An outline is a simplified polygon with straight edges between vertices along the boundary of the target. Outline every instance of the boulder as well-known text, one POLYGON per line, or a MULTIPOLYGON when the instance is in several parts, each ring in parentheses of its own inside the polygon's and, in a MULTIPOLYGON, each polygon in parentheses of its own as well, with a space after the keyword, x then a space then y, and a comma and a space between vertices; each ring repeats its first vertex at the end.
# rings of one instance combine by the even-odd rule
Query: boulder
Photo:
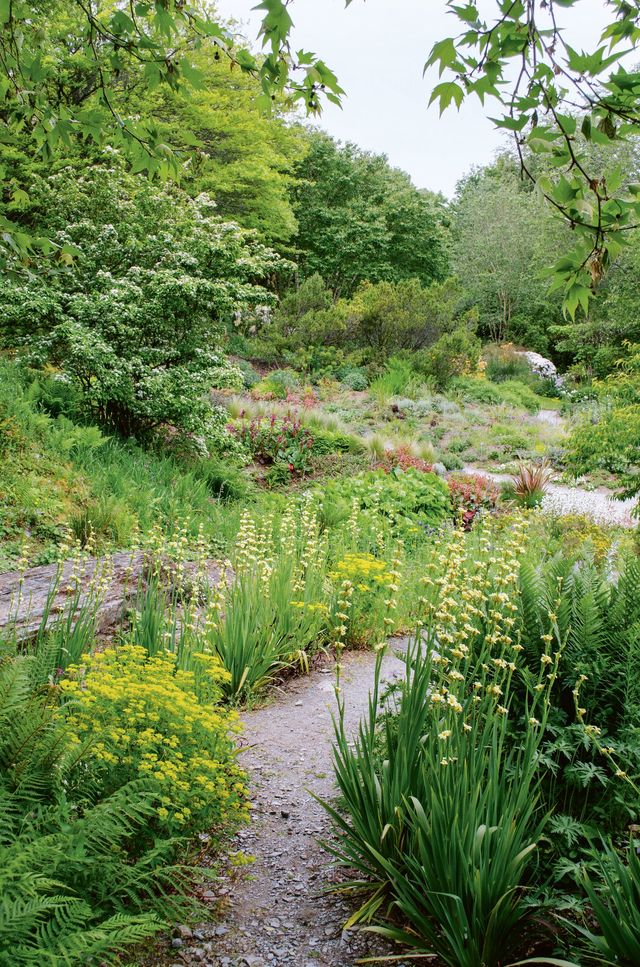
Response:
POLYGON ((518 351, 517 355, 521 356, 526 360, 532 371, 544 379, 550 380, 556 387, 560 388, 564 382, 563 378, 558 374, 556 366, 552 361, 533 351, 518 351))

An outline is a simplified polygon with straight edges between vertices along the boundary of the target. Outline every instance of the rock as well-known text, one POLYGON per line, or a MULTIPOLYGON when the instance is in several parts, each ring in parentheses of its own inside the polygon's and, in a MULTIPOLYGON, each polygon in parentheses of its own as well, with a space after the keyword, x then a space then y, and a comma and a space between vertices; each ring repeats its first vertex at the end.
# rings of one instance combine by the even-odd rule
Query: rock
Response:
MULTIPOLYGON (((111 637, 135 597, 139 584, 144 581, 147 568, 143 551, 121 552, 100 558, 87 557, 74 569, 73 561, 36 567, 23 572, 13 571, 0 574, 0 630, 9 626, 19 639, 27 638, 38 631, 46 611, 48 615, 48 625, 66 615, 72 605, 76 608, 75 618, 83 607, 96 611, 96 636, 103 639, 111 637), (95 585, 100 583, 104 586, 100 596, 96 598, 95 585), (19 613, 16 617, 16 602, 19 602, 19 613)), ((222 575, 220 562, 208 561, 206 567, 206 578, 212 587, 219 583, 222 575)), ((173 582, 172 565, 168 562, 165 577, 169 588, 173 582)), ((195 565, 188 565, 187 576, 194 571, 195 565)))
POLYGON ((446 467, 441 463, 438 462, 433 464, 433 471, 439 476, 446 476, 447 472, 446 467))
POLYGON ((563 378, 558 374, 556 366, 552 361, 533 351, 518 351, 516 355, 521 356, 526 360, 532 371, 544 379, 550 380, 558 388, 562 386, 564 382, 563 378))
POLYGON ((186 925, 182 924, 176 926, 174 930, 174 936, 183 940, 191 939, 193 936, 193 931, 186 925))
POLYGON ((282 809, 284 810, 281 810, 281 817, 284 819, 288 819, 290 816, 290 812, 287 810, 282 809))
POLYGON ((184 940, 178 937, 174 937, 171 942, 171 947, 175 949, 181 949, 184 945, 184 940))

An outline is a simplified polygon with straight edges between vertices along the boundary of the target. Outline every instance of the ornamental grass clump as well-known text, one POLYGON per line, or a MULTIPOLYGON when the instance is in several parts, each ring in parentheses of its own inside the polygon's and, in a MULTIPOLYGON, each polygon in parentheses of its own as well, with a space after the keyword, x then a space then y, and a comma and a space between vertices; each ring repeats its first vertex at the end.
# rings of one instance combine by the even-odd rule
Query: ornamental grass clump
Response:
POLYGON ((220 588, 211 600, 205 621, 206 645, 221 661, 229 676, 222 686, 227 697, 238 700, 264 687, 278 675, 296 666, 307 669, 309 657, 320 647, 327 633, 330 603, 325 581, 327 566, 327 541, 321 533, 317 511, 310 497, 305 496, 299 502, 293 501, 279 520, 271 513, 258 518, 247 512, 243 516, 235 549, 231 561, 234 577, 220 588))
POLYGON ((552 469, 547 460, 531 464, 521 464, 509 485, 516 500, 519 505, 526 508, 532 508, 540 505, 547 491, 548 486, 552 478, 552 469))
POLYGON ((539 805, 541 775, 539 752, 549 711, 549 698, 563 647, 552 627, 552 641, 535 669, 525 669, 516 633, 518 564, 526 539, 526 521, 517 517, 506 537, 481 526, 469 542, 461 531, 438 539, 424 585, 417 636, 407 650, 404 681, 383 692, 381 649, 368 711, 353 742, 345 727, 344 706, 340 698, 336 723, 335 767, 341 807, 326 806, 333 819, 337 838, 331 848, 339 863, 358 875, 346 886, 367 896, 350 923, 361 922, 420 953, 435 954, 452 967, 494 967, 505 962, 505 953, 518 942, 531 910, 523 900, 546 819, 539 805))
POLYGON ((597 864, 599 879, 583 873, 582 882, 599 929, 597 933, 592 929, 578 928, 586 941, 587 952, 592 962, 596 960, 601 964, 631 967, 640 963, 640 861, 637 845, 632 840, 623 858, 607 843, 597 850, 597 864))

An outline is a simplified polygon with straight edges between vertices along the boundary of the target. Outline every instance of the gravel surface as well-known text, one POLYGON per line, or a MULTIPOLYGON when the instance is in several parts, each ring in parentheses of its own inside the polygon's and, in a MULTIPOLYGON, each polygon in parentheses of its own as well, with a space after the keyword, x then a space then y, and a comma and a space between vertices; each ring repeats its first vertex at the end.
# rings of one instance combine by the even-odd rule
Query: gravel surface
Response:
MULTIPOLYGON (((546 486, 546 492, 541 505, 543 511, 553 515, 562 516, 577 514, 590 517, 599 523, 632 528, 637 525, 637 519, 632 518, 632 512, 638 503, 638 498, 623 500, 616 499, 612 493, 604 488, 590 490, 551 483, 546 486)), ((463 467, 463 472, 483 476, 499 483, 511 481, 511 474, 496 473, 472 466, 463 467)))
MULTIPOLYGON (((334 672, 332 664, 288 684, 273 705, 244 714, 245 730, 241 760, 249 772, 254 808, 252 825, 237 836, 237 849, 256 857, 255 863, 211 886, 211 901, 219 915, 214 922, 178 927, 169 943, 167 964, 219 967, 350 967, 362 956, 388 953, 390 948, 374 935, 341 929, 352 911, 348 901, 338 894, 325 892, 332 878, 328 855, 318 842, 330 832, 326 814, 310 793, 329 800, 334 794, 332 755, 334 695, 334 672)), ((349 726, 353 729, 367 705, 375 661, 373 653, 346 653, 343 683, 349 726)), ((386 679, 403 674, 404 662, 390 653, 385 659, 384 672, 386 679)), ((411 963, 434 963, 429 957, 411 963)))
POLYGON ((588 491, 579 488, 550 484, 542 503, 542 510, 547 513, 563 516, 575 514, 591 517, 598 523, 629 527, 634 527, 637 522, 632 516, 632 512, 637 503, 637 499, 617 500, 607 491, 603 489, 588 491))

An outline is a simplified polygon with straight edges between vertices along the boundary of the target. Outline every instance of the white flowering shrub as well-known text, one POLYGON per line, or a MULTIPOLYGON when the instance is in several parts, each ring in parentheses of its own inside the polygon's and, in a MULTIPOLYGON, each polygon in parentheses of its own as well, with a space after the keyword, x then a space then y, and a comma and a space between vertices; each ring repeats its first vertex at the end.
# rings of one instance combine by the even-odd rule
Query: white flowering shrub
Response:
POLYGON ((54 362, 81 388, 85 408, 103 425, 123 435, 141 437, 167 424, 185 433, 205 433, 212 411, 208 390, 213 386, 239 388, 242 384, 241 374, 228 366, 220 350, 223 333, 238 312, 251 312, 275 301, 265 284, 289 265, 256 240, 255 235, 217 217, 214 202, 205 194, 194 199, 175 186, 156 187, 122 171, 116 158, 113 167, 92 167, 80 178, 72 168, 35 182, 32 190, 33 220, 41 230, 76 254, 62 273, 10 283, 0 297, 3 342, 14 346, 22 342, 38 363, 54 362))

